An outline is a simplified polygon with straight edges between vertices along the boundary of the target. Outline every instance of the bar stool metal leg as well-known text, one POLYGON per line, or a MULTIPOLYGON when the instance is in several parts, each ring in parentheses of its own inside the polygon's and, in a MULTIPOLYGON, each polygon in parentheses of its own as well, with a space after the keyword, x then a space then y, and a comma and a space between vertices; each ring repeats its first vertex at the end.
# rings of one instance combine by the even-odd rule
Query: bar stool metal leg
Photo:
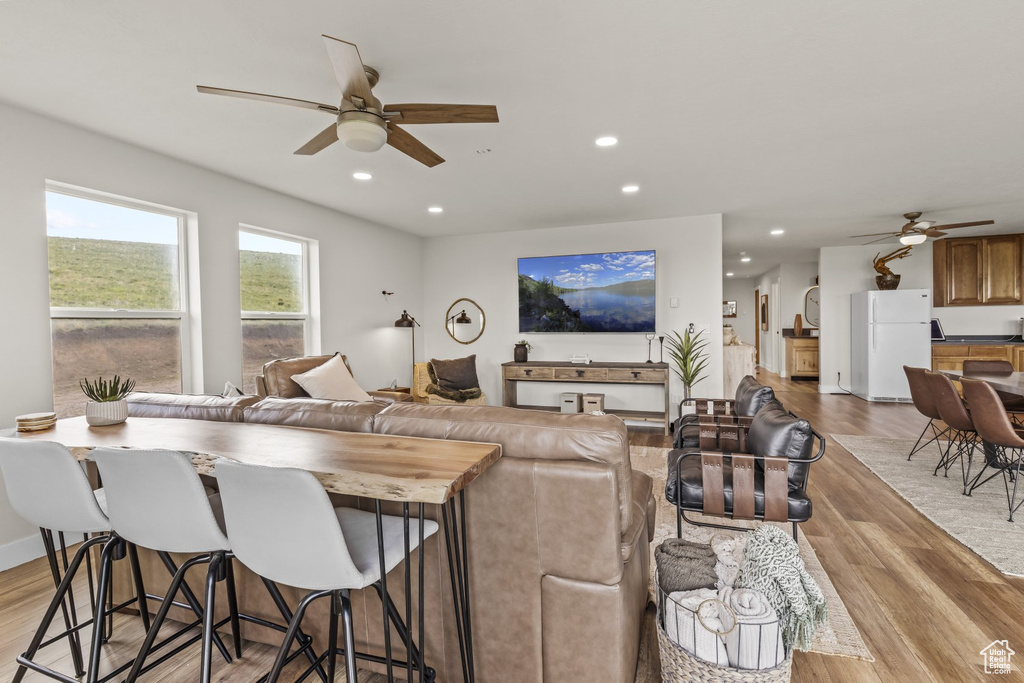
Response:
POLYGON ((349 590, 341 590, 342 616, 345 635, 346 671, 347 683, 357 683, 356 651, 355 647, 352 608, 349 590))

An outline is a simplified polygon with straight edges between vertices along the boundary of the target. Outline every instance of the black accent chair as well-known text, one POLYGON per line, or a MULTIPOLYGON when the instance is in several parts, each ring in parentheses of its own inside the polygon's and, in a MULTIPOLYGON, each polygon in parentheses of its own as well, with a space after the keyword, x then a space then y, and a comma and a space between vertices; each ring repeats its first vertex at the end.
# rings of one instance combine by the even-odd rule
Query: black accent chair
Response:
POLYGON ((749 426, 706 423, 700 426, 700 442, 697 447, 669 451, 666 499, 677 508, 677 535, 681 537, 683 520, 693 525, 747 531, 740 527, 698 521, 687 516, 687 512, 736 519, 751 519, 792 523, 794 539, 798 534, 798 524, 812 518, 812 502, 807 493, 810 465, 824 456, 825 438, 813 430, 809 422, 790 413, 776 400, 760 409, 749 426))
POLYGON ((697 446, 699 441, 699 422, 717 422, 749 424, 760 408, 774 400, 775 396, 772 388, 761 384, 749 374, 740 381, 734 399, 702 399, 696 398, 684 399, 680 404, 680 416, 674 423, 674 448, 692 448, 697 446), (682 414, 683 405, 695 404, 696 413, 682 414))

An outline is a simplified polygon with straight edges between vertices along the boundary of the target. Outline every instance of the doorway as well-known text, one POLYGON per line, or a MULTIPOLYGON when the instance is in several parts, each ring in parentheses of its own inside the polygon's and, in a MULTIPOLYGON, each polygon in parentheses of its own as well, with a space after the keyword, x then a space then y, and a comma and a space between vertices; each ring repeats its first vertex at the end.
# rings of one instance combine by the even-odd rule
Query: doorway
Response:
POLYGON ((753 309, 755 313, 754 335, 755 343, 755 367, 760 365, 761 328, 760 309, 760 292, 759 288, 754 290, 754 304, 753 309))

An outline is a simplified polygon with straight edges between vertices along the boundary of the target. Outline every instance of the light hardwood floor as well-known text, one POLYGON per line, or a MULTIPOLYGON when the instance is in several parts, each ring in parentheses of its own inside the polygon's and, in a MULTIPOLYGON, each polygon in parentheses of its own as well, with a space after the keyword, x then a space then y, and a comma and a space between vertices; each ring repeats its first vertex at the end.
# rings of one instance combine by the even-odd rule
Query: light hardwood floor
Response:
MULTIPOLYGON (((795 656, 793 680, 836 682, 987 681, 979 651, 995 639, 1006 639, 1024 663, 1024 580, 1003 575, 923 517, 829 437, 825 459, 811 469, 811 494, 815 507, 814 518, 802 526, 853 617, 876 662, 804 653, 795 656)), ((758 379, 773 386, 786 407, 809 419, 821 434, 859 434, 915 438, 926 421, 909 405, 871 404, 846 395, 821 396, 814 382, 785 380, 761 371, 758 379)), ((0 574, 0 680, 9 680, 14 671, 13 659, 24 647, 52 591, 52 582, 41 560, 0 574)), ((268 668, 274 653, 270 647, 247 643, 244 658, 228 666, 215 656, 214 679, 220 681, 251 681, 268 668)), ((111 661, 126 661, 143 637, 136 617, 118 616, 115 638, 103 651, 111 661)), ((163 683, 195 681, 198 673, 198 652, 193 649, 178 655, 171 664, 147 675, 144 680, 163 683)), ((654 446, 671 445, 657 429, 631 431, 631 444, 654 446)), ((69 671, 71 658, 64 643, 49 647, 40 659, 69 671)), ((999 680, 1024 680, 1016 661, 1013 675, 999 680)), ((88 601, 83 587, 79 594, 80 605, 88 601)), ((30 672, 25 681, 45 679, 30 672)), ((378 683, 382 678, 367 676, 369 683, 378 683)))

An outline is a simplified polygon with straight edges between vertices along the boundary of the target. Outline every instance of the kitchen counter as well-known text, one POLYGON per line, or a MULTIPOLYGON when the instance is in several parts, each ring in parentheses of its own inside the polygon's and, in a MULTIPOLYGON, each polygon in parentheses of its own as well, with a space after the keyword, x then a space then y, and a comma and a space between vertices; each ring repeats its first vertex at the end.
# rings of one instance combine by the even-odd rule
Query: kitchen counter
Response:
POLYGON ((971 345, 1015 345, 1024 344, 1024 340, 1019 336, 1010 337, 1006 336, 970 335, 962 336, 947 336, 945 341, 932 341, 933 345, 949 344, 962 345, 966 344, 971 345))

